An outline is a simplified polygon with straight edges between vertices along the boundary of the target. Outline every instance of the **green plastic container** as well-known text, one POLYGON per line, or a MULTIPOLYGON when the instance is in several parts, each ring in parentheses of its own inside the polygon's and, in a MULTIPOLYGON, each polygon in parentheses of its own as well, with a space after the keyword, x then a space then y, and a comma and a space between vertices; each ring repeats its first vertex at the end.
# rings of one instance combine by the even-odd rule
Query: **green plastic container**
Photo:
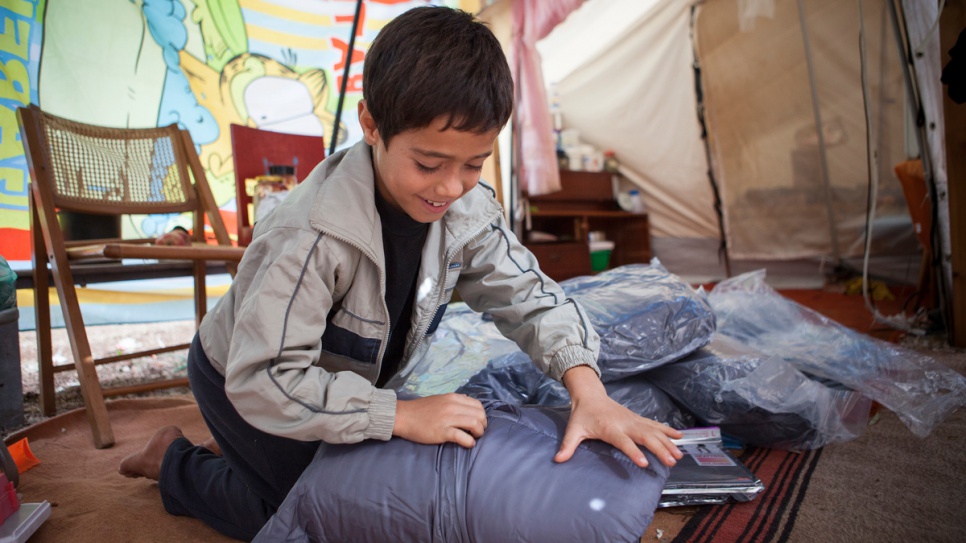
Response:
POLYGON ((9 266, 6 260, 0 255, 0 429, 5 433, 22 425, 24 421, 24 414, 21 375, 18 327, 19 311, 16 306, 16 274, 9 266))
POLYGON ((0 310, 10 309, 16 306, 16 283, 17 275, 10 267, 7 261, 0 255, 0 310))
POLYGON ((612 241, 602 240, 604 241, 594 241, 590 243, 590 251, 591 267, 592 271, 597 272, 603 271, 608 268, 611 254, 615 245, 612 241))
POLYGON ((604 250, 598 251, 591 252, 591 267, 592 271, 597 272, 603 271, 607 269, 612 251, 608 250, 604 250))

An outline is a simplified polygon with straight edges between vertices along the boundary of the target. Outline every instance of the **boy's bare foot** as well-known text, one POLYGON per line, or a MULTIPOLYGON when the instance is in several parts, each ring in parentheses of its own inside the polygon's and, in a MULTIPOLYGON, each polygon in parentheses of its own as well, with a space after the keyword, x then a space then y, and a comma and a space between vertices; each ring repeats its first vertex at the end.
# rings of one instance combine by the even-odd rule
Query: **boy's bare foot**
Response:
POLYGON ((126 457, 121 461, 118 472, 122 475, 133 478, 144 477, 155 481, 159 479, 161 466, 165 453, 173 441, 184 436, 180 428, 173 426, 167 426, 158 430, 143 449, 126 457))
POLYGON ((222 452, 219 446, 214 438, 211 437, 199 444, 201 446, 209 450, 218 456, 222 456, 222 452))

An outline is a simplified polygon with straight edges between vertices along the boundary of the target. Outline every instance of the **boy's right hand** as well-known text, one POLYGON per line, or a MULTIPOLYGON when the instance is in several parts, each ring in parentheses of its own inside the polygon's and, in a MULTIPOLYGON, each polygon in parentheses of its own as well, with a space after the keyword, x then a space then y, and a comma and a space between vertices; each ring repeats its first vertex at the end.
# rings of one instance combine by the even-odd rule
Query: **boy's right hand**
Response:
POLYGON ((397 400, 396 415, 392 434, 414 442, 425 444, 438 444, 446 442, 453 442, 467 448, 473 447, 486 428, 487 420, 485 411, 480 401, 461 394, 450 393, 409 400, 397 400))

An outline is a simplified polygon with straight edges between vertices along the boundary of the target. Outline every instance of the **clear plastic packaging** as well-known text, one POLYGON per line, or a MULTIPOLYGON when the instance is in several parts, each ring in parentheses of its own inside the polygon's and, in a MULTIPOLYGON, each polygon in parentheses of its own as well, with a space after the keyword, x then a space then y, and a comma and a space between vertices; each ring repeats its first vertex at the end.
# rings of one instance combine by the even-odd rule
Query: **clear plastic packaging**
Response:
POLYGON ((966 404, 966 378, 926 355, 858 333, 783 297, 764 282, 765 271, 758 270, 721 282, 710 292, 709 299, 718 319, 718 332, 766 353, 773 353, 805 374, 846 386, 878 402, 895 413, 916 436, 924 437, 957 408, 966 404))
MULTIPOLYGON (((472 377, 465 386, 460 387, 459 392, 481 400, 495 400, 514 405, 566 406, 570 404, 570 395, 563 385, 541 373, 524 353, 516 352, 498 358, 490 362, 485 369, 472 377)), ((607 383, 605 387, 609 396, 632 411, 644 417, 659 421, 679 429, 689 428, 695 425, 695 418, 682 409, 666 394, 644 376, 633 376, 607 383)))
POLYGON ((482 371, 471 377, 467 383, 458 389, 459 392, 481 400, 491 399, 514 405, 522 405, 535 404, 551 406, 569 405, 571 397, 564 386, 541 373, 525 353, 518 351, 494 359, 482 371))
POLYGON ((641 374, 604 384, 609 397, 641 416, 660 422, 677 429, 693 428, 697 422, 690 412, 684 409, 669 396, 649 380, 646 374, 641 374))
POLYGON ((681 360, 646 373, 644 376, 689 410, 702 424, 719 426, 723 432, 750 445, 791 450, 815 449, 831 443, 850 440, 861 436, 868 424, 872 401, 856 392, 844 388, 836 389, 810 379, 781 358, 763 353, 719 334, 710 345, 681 360))
POLYGON ((655 258, 650 265, 636 264, 622 266, 594 276, 577 277, 561 283, 561 287, 583 307, 601 338, 601 350, 599 360, 602 380, 606 382, 631 376, 680 358, 709 343, 715 332, 715 316, 703 293, 668 271, 655 258))
MULTIPOLYGON (((605 382, 618 380, 664 364, 687 355, 710 341, 715 329, 714 315, 703 293, 667 271, 656 260, 650 265, 627 265, 593 276, 578 277, 559 283, 565 292, 580 303, 601 339, 601 350, 598 362, 605 382)), ((474 312, 462 303, 448 305, 447 313, 436 332, 432 347, 423 360, 419 361, 399 390, 400 394, 418 396, 453 392, 486 367, 489 361, 520 350, 515 344, 501 335, 494 324, 484 315, 474 312)))
MULTIPOLYGON (((764 284, 764 272, 748 274, 720 283, 707 298, 654 262, 651 266, 628 265, 591 277, 579 277, 560 283, 566 292, 580 302, 601 337, 600 367, 610 395, 639 414, 680 428, 691 426, 692 415, 704 424, 720 425, 726 433, 753 445, 796 450, 811 449, 861 436, 866 427, 872 399, 897 413, 915 434, 924 436, 958 406, 963 405, 966 378, 924 355, 856 333, 788 300, 764 284), (649 397, 650 379, 674 402, 649 397)), ((570 400, 563 386, 542 375, 516 345, 502 336, 491 321, 462 304, 452 304, 437 332, 433 347, 398 391, 402 398, 458 391, 517 404, 564 405, 570 400)))
POLYGON ((505 338, 497 329, 494 323, 471 309, 463 302, 449 304, 445 315, 435 333, 432 346, 425 356, 414 367, 402 385, 397 388, 397 395, 402 398, 426 396, 453 392, 486 367, 489 361, 514 352, 521 352, 515 343, 505 338))

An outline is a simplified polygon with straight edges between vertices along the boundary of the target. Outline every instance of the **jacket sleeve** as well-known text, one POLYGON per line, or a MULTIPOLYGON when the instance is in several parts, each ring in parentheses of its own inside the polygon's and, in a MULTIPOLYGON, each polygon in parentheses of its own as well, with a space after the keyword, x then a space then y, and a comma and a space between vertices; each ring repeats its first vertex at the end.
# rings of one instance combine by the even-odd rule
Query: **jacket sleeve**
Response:
POLYGON ((517 239, 509 229, 501 215, 463 249, 463 269, 457 286, 461 297, 474 310, 491 314, 498 329, 521 348, 545 374, 559 381, 567 370, 578 365, 589 365, 600 375, 597 360, 599 353, 599 338, 585 312, 575 300, 567 297, 559 285, 540 271, 535 257, 517 239))
POLYGON ((321 440, 331 443, 349 443, 371 438, 386 440, 390 439, 395 417, 396 397, 394 391, 375 388, 367 379, 351 371, 329 372, 317 365, 321 351, 321 338, 326 326, 326 317, 333 304, 333 294, 337 288, 337 277, 352 275, 343 269, 352 263, 339 262, 339 256, 347 253, 329 246, 331 239, 323 236, 313 237, 306 232, 293 229, 277 228, 264 234, 248 248, 239 274, 246 274, 244 290, 235 293, 233 330, 225 374, 227 395, 243 418, 257 428, 273 434, 306 441, 321 440))

